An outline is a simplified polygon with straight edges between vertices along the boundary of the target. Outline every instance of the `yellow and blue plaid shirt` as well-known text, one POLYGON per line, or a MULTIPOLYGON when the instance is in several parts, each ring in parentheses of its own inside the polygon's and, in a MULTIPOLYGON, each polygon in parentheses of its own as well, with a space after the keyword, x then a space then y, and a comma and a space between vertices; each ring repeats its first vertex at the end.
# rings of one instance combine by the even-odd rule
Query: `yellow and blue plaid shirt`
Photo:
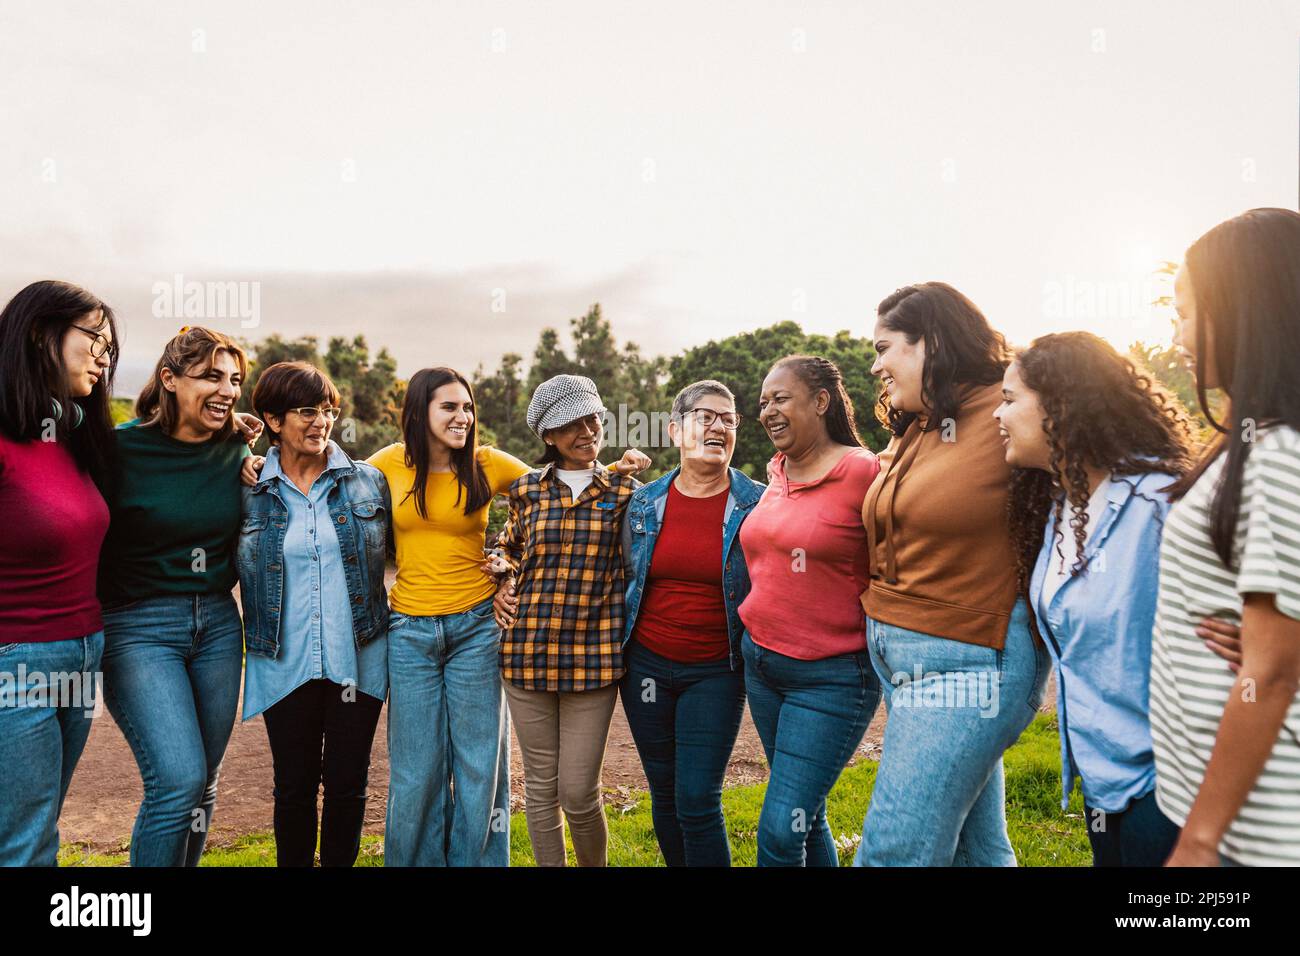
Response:
POLYGON ((609 686, 623 676, 624 582, 620 532, 625 509, 640 482, 597 464, 592 482, 575 501, 569 486, 557 477, 553 465, 518 478, 509 490, 510 516, 496 543, 515 573, 518 608, 514 625, 502 632, 500 659, 503 678, 521 689, 572 692, 609 686))

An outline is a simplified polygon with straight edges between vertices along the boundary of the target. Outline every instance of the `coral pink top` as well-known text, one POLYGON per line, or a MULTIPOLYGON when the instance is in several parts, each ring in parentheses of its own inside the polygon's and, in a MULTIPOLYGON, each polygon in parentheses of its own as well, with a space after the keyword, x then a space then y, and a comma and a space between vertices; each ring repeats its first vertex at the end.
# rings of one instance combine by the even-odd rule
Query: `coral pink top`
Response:
POLYGON ((867 538, 861 522, 862 503, 880 468, 876 456, 866 448, 849 451, 824 477, 812 482, 788 482, 785 473, 785 456, 778 452, 771 461, 772 480, 758 504, 741 527, 740 538, 753 589, 738 610, 753 642, 769 650, 802 660, 817 660, 865 650, 865 620, 859 598, 869 579, 867 538))

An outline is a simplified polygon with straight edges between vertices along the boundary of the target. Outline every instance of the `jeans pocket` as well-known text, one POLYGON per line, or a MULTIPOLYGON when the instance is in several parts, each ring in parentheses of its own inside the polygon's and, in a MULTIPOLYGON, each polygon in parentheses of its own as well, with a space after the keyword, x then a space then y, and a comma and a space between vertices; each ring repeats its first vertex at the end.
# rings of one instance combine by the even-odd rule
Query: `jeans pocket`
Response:
POLYGON ((1030 709, 1036 714, 1041 707, 1046 694, 1047 678, 1052 665, 1052 660, 1045 646, 1035 645, 1033 649, 1035 654, 1035 666, 1034 677, 1027 702, 1030 709))
POLYGON ((398 611, 389 609, 389 618, 388 633, 391 634, 396 631, 409 622, 410 616, 398 611))
POLYGON ((12 642, 10 643, 0 643, 0 656, 2 656, 13 651, 21 646, 21 642, 12 642))
POLYGON ((490 597, 465 612, 468 616, 475 620, 482 621, 493 617, 494 613, 494 597, 490 597))

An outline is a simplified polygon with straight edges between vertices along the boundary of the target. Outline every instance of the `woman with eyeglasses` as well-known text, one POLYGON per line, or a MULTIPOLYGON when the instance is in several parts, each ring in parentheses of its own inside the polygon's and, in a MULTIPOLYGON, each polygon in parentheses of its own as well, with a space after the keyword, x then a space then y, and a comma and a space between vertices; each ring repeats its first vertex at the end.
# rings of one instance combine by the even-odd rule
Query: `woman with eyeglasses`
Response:
POLYGON ((56 866, 59 843, 57 823, 67 789, 86 742, 97 703, 95 682, 103 649, 103 621, 95 590, 96 567, 110 515, 101 492, 111 465, 113 439, 109 401, 117 356, 114 311, 91 293, 65 282, 43 281, 26 286, 0 311, 0 511, 4 516, 4 532, 0 537, 0 866, 56 866), (70 674, 71 681, 62 687, 45 679, 52 674, 70 674))
POLYGON ((745 688, 739 646, 744 627, 737 613, 751 586, 738 535, 742 524, 763 494, 764 486, 730 466, 740 422, 732 392, 720 382, 705 379, 680 390, 673 403, 667 430, 680 451, 679 467, 633 493, 622 523, 622 545, 626 584, 623 658, 626 672, 619 686, 625 713, 649 783, 655 835, 667 866, 729 866, 730 852, 721 798, 726 767, 738 734, 744 710, 745 688))
POLYGON ((386 545, 391 533, 391 503, 387 482, 374 466, 352 460, 329 436, 340 411, 338 390, 324 373, 305 362, 282 362, 262 371, 252 397, 253 410, 267 423, 271 445, 257 484, 243 491, 243 517, 237 556, 245 623, 246 655, 243 720, 263 713, 274 767, 274 826, 277 866, 312 867, 317 843, 317 799, 323 783, 324 799, 319 835, 321 866, 350 867, 358 855, 366 802, 370 756, 377 723, 387 691, 387 603, 384 575, 386 545))
POLYGON ((116 429, 116 463, 108 493, 111 521, 100 557, 98 589, 104 616, 104 690, 107 706, 133 751, 142 776, 144 796, 132 833, 129 858, 133 866, 197 866, 210 831, 220 767, 236 716, 243 652, 243 627, 232 590, 236 580, 235 549, 240 527, 240 464, 249 453, 242 424, 233 412, 248 367, 244 351, 229 336, 201 327, 186 327, 169 341, 136 404, 137 419, 116 429))

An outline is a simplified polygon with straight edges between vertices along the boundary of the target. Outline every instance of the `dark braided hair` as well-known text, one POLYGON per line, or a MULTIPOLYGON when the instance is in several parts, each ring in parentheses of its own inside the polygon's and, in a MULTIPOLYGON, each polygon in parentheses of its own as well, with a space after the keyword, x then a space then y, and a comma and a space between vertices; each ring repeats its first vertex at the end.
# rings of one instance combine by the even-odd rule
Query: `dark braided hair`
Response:
POLYGON ((1044 414, 1042 423, 1049 449, 1050 470, 1014 469, 1008 503, 1008 519, 1017 558, 1017 575, 1021 593, 1026 595, 1049 511, 1055 516, 1055 550, 1064 562, 1062 523, 1066 497, 1072 511, 1069 519, 1078 555, 1070 575, 1080 574, 1085 566, 1083 553, 1089 516, 1089 482, 1086 468, 1103 469, 1119 476, 1162 472, 1179 478, 1191 468, 1192 425, 1180 402, 1148 373, 1097 336, 1085 331, 1044 335, 1016 355, 1015 362, 1026 387, 1036 392, 1044 414))
POLYGON ((864 447, 864 443, 858 433, 852 400, 846 390, 840 369, 828 359, 818 356, 795 354, 783 358, 774 363, 768 374, 779 368, 788 368, 800 379, 812 395, 823 389, 830 395, 830 404, 825 415, 826 427, 831 440, 842 445, 864 447))

